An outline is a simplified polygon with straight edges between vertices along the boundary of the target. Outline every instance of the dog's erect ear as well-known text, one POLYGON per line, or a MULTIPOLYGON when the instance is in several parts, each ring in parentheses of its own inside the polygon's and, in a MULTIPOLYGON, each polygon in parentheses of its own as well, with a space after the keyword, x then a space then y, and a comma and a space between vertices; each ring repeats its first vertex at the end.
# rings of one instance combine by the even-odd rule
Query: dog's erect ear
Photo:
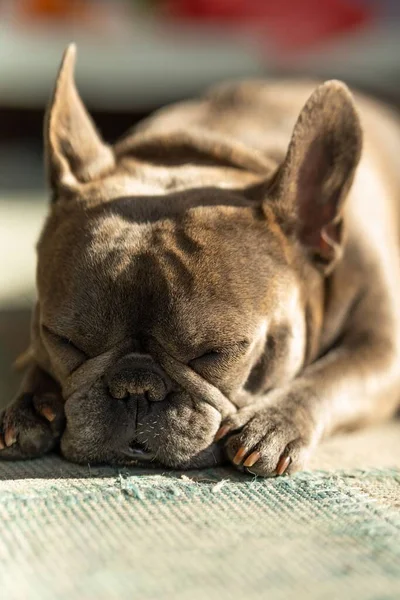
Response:
POLYGON ((343 231, 341 214, 344 201, 352 183, 355 171, 360 158, 362 145, 362 131, 352 97, 347 87, 339 81, 328 81, 317 88, 306 103, 296 123, 286 157, 277 174, 271 190, 272 200, 276 202, 277 209, 294 227, 300 241, 324 271, 328 271, 341 256, 343 231))
POLYGON ((57 79, 54 93, 46 115, 44 133, 45 141, 46 163, 50 185, 55 193, 62 189, 75 188, 81 183, 91 181, 100 177, 111 170, 115 163, 113 151, 102 140, 98 133, 77 92, 74 80, 74 71, 76 52, 75 44, 71 44, 65 51, 57 79))

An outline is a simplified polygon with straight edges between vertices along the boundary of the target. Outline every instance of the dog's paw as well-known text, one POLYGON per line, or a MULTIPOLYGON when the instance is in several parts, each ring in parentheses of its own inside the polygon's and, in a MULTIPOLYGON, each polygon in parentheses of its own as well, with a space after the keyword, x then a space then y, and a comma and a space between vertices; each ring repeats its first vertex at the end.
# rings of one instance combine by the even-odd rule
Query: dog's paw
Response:
POLYGON ((225 420, 217 435, 217 439, 222 437, 229 436, 225 443, 225 451, 231 462, 241 470, 245 469, 253 474, 263 476, 273 476, 285 473, 291 473, 304 468, 311 450, 315 444, 316 434, 315 427, 310 413, 301 402, 297 404, 292 394, 261 408, 247 407, 225 420))
POLYGON ((34 458, 42 455, 53 449, 58 442, 63 432, 65 424, 64 408, 62 398, 56 393, 50 392, 36 395, 27 393, 19 395, 13 403, 0 414, 0 459, 11 460, 34 458))

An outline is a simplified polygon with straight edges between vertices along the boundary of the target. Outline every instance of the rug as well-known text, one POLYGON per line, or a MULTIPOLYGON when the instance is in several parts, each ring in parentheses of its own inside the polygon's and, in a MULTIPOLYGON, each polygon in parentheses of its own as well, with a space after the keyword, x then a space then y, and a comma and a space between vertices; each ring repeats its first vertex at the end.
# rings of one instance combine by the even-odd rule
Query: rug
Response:
POLYGON ((36 461, 16 463, 0 463, 0 596, 8 600, 138 599, 259 599, 280 600, 295 599, 398 600, 400 596, 400 469, 382 469, 304 472, 291 477, 263 480, 239 474, 227 468, 181 473, 75 466, 53 455, 36 461))

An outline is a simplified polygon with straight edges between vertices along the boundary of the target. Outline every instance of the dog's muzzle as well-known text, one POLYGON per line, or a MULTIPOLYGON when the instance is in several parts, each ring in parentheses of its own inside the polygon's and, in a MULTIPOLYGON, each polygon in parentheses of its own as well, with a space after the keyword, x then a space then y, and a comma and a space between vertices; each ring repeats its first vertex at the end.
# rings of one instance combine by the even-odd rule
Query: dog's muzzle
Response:
MULTIPOLYGON (((174 385, 168 376, 154 361, 149 355, 134 353, 130 353, 120 359, 109 371, 104 378, 110 395, 116 399, 124 399, 138 403, 155 402, 159 402, 165 400, 170 392, 174 390, 174 385)), ((128 458, 135 459, 143 462, 151 462, 154 458, 154 453, 147 448, 137 440, 133 440, 124 452, 128 458)))
MULTIPOLYGON (((147 462, 160 459, 160 448, 168 447, 168 464, 175 462, 188 462, 191 455, 185 455, 187 441, 180 445, 178 440, 174 439, 174 428, 180 429, 180 425, 174 420, 179 410, 183 410, 185 424, 188 416, 183 407, 189 402, 195 414, 202 414, 205 405, 209 405, 222 419, 237 410, 234 404, 217 388, 204 379, 187 365, 171 356, 154 339, 147 345, 148 355, 132 351, 132 342, 127 340, 103 354, 91 359, 71 374, 63 386, 63 393, 66 403, 67 428, 62 441, 62 451, 66 457, 79 462, 83 460, 106 462, 118 460, 123 456, 130 461, 147 462), (153 435, 160 439, 148 444, 148 430, 152 431, 159 421, 165 424, 172 423, 171 438, 166 429, 153 435), (175 461, 171 453, 171 443, 177 446, 180 458, 175 461), (167 415, 166 420, 161 415, 167 415)), ((207 439, 207 432, 201 429, 198 437, 200 445, 196 455, 206 450, 201 439, 207 439)), ((196 438, 188 434, 189 445, 196 438)), ((210 456, 214 461, 214 454, 210 451, 210 456)), ((185 426, 182 433, 185 437, 185 426)))

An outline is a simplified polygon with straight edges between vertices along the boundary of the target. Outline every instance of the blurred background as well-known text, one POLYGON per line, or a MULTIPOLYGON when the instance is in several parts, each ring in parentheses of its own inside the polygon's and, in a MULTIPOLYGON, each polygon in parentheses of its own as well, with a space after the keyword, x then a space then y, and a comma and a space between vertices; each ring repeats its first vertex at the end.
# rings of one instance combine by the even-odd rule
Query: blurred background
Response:
POLYGON ((63 50, 71 40, 78 44, 77 83, 81 94, 107 141, 112 141, 138 120, 161 105, 197 94, 208 85, 222 79, 300 75, 343 79, 349 84, 400 106, 400 0, 227 0, 0 0, 0 404, 8 402, 16 386, 17 376, 11 372, 11 363, 27 343, 29 331, 29 312, 34 300, 35 244, 46 210, 47 198, 42 165, 42 124, 44 109, 52 89, 63 50))

